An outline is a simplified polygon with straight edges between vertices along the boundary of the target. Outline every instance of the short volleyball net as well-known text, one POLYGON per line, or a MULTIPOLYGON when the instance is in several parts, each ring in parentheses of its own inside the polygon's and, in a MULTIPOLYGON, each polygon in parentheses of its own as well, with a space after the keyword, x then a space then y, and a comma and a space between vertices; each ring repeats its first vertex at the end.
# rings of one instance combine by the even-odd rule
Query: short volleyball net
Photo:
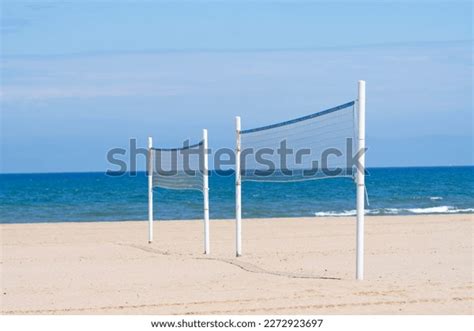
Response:
POLYGON ((148 143, 148 194, 149 244, 153 239, 153 188, 159 188, 177 190, 197 190, 203 192, 204 216, 203 214, 204 226, 204 250, 205 254, 209 254, 210 250, 209 235, 209 198, 208 193, 209 189, 208 184, 208 149, 207 130, 203 130, 203 139, 198 143, 192 145, 185 143, 183 147, 175 148, 159 148, 153 147, 152 138, 150 137, 148 143))
POLYGON ((241 227, 241 187, 243 181, 276 182, 289 182, 344 177, 353 178, 357 184, 356 208, 357 212, 357 279, 363 279, 363 232, 365 193, 364 168, 365 164, 364 153, 357 153, 361 150, 365 150, 365 81, 359 81, 358 99, 319 112, 287 121, 255 128, 242 130, 240 117, 236 117, 236 255, 240 256, 242 252, 241 227))

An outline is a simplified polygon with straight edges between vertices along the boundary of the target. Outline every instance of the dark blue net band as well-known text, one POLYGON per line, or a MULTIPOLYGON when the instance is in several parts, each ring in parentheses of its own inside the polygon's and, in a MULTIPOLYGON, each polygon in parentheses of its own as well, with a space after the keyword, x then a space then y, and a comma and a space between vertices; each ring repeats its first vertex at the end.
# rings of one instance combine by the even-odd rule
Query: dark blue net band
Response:
POLYGON ((239 132, 242 134, 254 133, 255 132, 271 129, 288 125, 314 118, 329 114, 346 108, 351 107, 355 104, 355 100, 350 102, 346 103, 326 110, 318 112, 305 116, 291 120, 270 125, 260 127, 252 129, 242 130, 239 132))
POLYGON ((204 142, 205 141, 201 141, 201 142, 191 145, 187 146, 185 146, 178 148, 154 148, 153 146, 152 150, 161 151, 176 151, 190 149, 202 146, 204 142))

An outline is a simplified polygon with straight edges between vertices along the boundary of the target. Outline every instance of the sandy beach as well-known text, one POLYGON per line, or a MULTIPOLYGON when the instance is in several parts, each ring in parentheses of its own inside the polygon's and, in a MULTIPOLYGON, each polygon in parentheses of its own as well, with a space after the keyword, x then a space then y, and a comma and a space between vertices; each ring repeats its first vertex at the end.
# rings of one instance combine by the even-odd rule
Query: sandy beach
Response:
POLYGON ((147 222, 60 223, 40 224, 1 224, 1 314, 474 314, 473 269, 473 215, 366 217, 366 280, 355 281, 355 218, 247 219, 243 221, 243 257, 234 257, 234 221, 211 221, 211 256, 202 255, 202 221, 177 221, 155 222, 155 242, 147 244, 147 222))

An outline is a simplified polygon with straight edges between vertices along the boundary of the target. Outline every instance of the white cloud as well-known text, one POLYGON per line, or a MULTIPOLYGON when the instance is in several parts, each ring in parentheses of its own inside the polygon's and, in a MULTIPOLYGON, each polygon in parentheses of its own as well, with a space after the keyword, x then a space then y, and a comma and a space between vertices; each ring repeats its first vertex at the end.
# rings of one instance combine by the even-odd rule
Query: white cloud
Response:
POLYGON ((57 85, 43 86, 4 86, 0 92, 0 97, 2 101, 9 102, 14 102, 15 100, 30 101, 61 98, 85 98, 108 97, 120 97, 135 96, 139 97, 152 96, 174 96, 179 94, 181 89, 177 87, 163 87, 147 85, 131 84, 127 85, 87 86, 81 86, 80 84, 76 86, 61 86, 57 85))

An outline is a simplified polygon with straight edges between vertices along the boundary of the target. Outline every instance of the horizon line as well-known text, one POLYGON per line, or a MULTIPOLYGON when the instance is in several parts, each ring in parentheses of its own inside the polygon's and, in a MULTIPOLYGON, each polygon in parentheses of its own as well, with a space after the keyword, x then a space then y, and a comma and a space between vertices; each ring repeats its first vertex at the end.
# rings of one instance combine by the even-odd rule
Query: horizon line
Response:
MULTIPOLYGON (((474 167, 474 163, 472 164, 461 164, 455 165, 457 164, 447 165, 419 165, 401 166, 395 165, 397 166, 374 166, 366 167, 366 169, 391 169, 414 168, 448 168, 461 167, 465 168, 474 167)), ((0 175, 20 175, 53 174, 77 174, 96 173, 94 174, 100 173, 104 174, 108 171, 102 171, 95 170, 91 171, 63 171, 41 172, 0 172, 0 175)), ((234 169, 222 170, 208 169, 212 172, 219 171, 223 172, 228 171, 234 171, 234 169)), ((136 173, 146 173, 146 170, 136 170, 136 173)), ((132 171, 127 171, 123 173, 128 175, 132 171)), ((118 170, 114 172, 119 172, 118 170)), ((115 171, 111 171, 112 173, 115 171)))

